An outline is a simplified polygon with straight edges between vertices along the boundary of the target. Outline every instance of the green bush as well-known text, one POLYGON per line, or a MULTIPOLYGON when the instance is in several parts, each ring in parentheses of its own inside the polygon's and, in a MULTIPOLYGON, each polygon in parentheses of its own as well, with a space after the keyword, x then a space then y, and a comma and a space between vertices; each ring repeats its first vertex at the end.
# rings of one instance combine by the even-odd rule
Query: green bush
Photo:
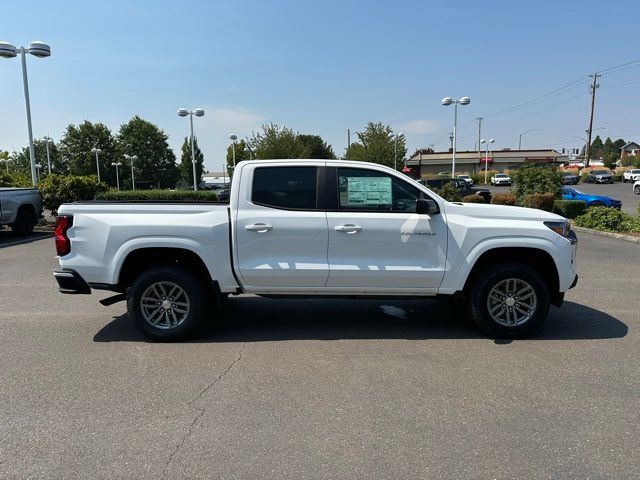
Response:
POLYGON ((452 182, 448 182, 444 186, 440 188, 434 187, 430 187, 433 191, 446 200, 452 202, 460 202, 460 197, 455 187, 452 182))
POLYGON ((98 182, 96 176, 82 176, 49 174, 39 184, 39 188, 41 192, 44 207, 50 210, 55 216, 60 205, 64 203, 86 200, 94 200, 97 194, 107 191, 109 188, 108 184, 98 182))
POLYGON ((532 194, 525 194, 523 199, 522 206, 529 208, 534 208, 546 211, 551 212, 553 208, 556 195, 553 193, 534 193, 532 194))
POLYGON ((630 215, 612 208, 602 207, 591 207, 582 215, 578 216, 575 220, 576 225, 597 230, 615 232, 631 232, 640 233, 640 218, 634 217, 630 215))
POLYGON ((146 190, 124 191, 110 190, 96 195, 96 199, 100 200, 123 201, 175 201, 204 202, 217 201, 218 197, 214 192, 210 191, 177 190, 173 191, 169 190, 146 190))
POLYGON ((562 216, 569 219, 574 219, 584 213, 586 209, 586 202, 582 200, 555 200, 552 212, 562 216))
POLYGON ((516 198, 514 194, 510 192, 505 193, 500 193, 492 195, 491 204, 505 205, 509 205, 514 206, 516 203, 516 198))
POLYGON ((617 182, 622 182, 622 175, 614 175, 613 178, 614 183, 617 182))
POLYGON ((554 198, 559 196, 562 185, 561 175, 556 170, 555 166, 538 166, 531 164, 526 164, 512 172, 512 179, 515 184, 514 191, 519 204, 523 203, 525 195, 530 194, 541 194, 552 193, 554 198))
POLYGON ((32 185, 31 179, 23 173, 15 172, 0 172, 0 187, 31 187, 32 185))
POLYGON ((470 194, 472 195, 467 195, 463 197, 462 196, 461 202, 466 203, 485 203, 484 198, 478 195, 470 194))
POLYGON ((475 185, 479 184, 484 181, 484 177, 477 173, 473 173, 469 175, 475 185))

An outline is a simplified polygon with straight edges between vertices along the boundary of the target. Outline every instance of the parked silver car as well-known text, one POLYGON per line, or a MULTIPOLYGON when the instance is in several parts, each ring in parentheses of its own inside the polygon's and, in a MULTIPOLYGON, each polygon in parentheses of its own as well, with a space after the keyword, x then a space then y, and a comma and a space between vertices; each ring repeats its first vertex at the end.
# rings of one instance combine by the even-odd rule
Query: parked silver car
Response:
POLYGON ((587 176, 587 183, 613 183, 613 174, 608 170, 592 170, 587 176))

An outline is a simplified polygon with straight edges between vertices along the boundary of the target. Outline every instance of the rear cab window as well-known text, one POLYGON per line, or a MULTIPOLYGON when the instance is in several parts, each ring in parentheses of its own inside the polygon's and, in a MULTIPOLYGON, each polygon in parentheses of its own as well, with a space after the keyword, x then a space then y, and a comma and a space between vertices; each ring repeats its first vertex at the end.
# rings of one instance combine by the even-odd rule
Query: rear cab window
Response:
POLYGON ((251 201, 255 204, 273 208, 297 210, 316 210, 318 206, 317 167, 313 166, 275 166, 271 167, 258 167, 254 169, 251 201))

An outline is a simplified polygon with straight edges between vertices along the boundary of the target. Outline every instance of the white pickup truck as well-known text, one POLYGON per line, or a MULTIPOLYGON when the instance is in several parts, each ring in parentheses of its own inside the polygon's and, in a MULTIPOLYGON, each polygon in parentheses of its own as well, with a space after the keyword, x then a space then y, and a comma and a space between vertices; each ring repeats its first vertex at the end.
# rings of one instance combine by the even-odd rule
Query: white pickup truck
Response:
POLYGON ((271 297, 345 297, 349 298, 457 296, 467 302, 471 316, 482 330, 492 336, 523 337, 536 330, 546 318, 550 304, 561 306, 565 292, 577 283, 575 264, 577 240, 565 218, 539 210, 497 205, 449 203, 409 177, 381 165, 348 161, 314 160, 267 160, 241 162, 234 173, 229 203, 83 202, 61 205, 54 235, 60 268, 53 273, 63 293, 90 293, 92 289, 105 289, 120 293, 102 301, 103 305, 126 299, 129 316, 140 331, 154 340, 176 340, 191 334, 207 317, 216 315, 215 305, 228 295, 248 293, 271 297))
POLYGON ((0 188, 0 228, 8 224, 16 235, 27 235, 33 232, 33 229, 42 213, 43 208, 41 196, 38 190, 34 188, 0 188))

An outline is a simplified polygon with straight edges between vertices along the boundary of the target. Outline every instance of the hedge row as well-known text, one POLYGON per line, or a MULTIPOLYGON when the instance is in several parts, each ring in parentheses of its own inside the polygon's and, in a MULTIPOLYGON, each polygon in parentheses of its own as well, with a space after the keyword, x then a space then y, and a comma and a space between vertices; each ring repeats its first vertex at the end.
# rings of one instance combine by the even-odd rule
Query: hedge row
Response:
POLYGON ((125 201, 176 201, 199 202, 206 202, 217 201, 218 197, 214 192, 210 191, 177 190, 173 191, 167 190, 144 190, 126 191, 108 190, 110 191, 100 193, 96 195, 96 200, 125 201))
POLYGON ((479 203, 484 204, 485 202, 484 198, 478 195, 470 194, 472 195, 467 195, 463 197, 462 196, 461 202, 466 203, 479 203))
POLYGON ((491 201, 492 204, 516 206, 516 196, 510 192, 505 193, 501 193, 493 195, 491 201))
POLYGON ((534 193, 532 194, 525 194, 523 199, 522 206, 529 208, 534 208, 546 211, 551 212, 553 208, 555 199, 555 193, 534 193))
POLYGON ((93 200, 97 194, 108 191, 109 187, 106 183, 99 183, 96 176, 85 176, 63 175, 52 174, 46 176, 38 185, 42 196, 44 208, 50 209, 55 216, 58 209, 61 204, 85 200, 93 200))
POLYGON ((579 216, 585 213, 586 207, 586 202, 582 200, 555 200, 552 212, 562 216, 569 219, 574 219, 579 216))
POLYGON ((32 179, 21 173, 11 173, 4 171, 0 171, 0 187, 32 187, 32 179))
POLYGON ((602 207, 591 207, 582 215, 578 216, 575 220, 576 225, 597 230, 615 232, 627 232, 640 233, 640 217, 634 217, 630 215, 612 208, 602 207))

